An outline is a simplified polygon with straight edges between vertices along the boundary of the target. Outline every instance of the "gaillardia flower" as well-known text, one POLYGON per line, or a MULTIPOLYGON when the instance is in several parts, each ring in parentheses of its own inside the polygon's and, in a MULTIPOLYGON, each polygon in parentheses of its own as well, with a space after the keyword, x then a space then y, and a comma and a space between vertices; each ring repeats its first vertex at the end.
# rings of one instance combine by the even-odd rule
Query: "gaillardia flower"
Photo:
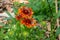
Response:
POLYGON ((15 16, 17 20, 20 20, 21 19, 21 15, 17 15, 15 16))
POLYGON ((36 26, 36 19, 35 21, 32 17, 32 19, 25 19, 21 20, 21 23, 27 27, 27 28, 31 28, 35 26, 36 26))
POLYGON ((32 18, 33 13, 32 9, 25 6, 24 6, 20 8, 19 7, 18 13, 24 18, 32 18))

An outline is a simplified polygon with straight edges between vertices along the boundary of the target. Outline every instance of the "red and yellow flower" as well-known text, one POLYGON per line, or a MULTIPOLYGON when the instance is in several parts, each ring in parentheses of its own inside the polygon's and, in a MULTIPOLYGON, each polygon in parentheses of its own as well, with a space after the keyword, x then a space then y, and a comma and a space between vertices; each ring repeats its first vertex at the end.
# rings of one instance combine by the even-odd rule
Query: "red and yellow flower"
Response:
POLYGON ((22 21, 20 22, 26 26, 28 27, 26 28, 31 28, 35 26, 36 24, 36 20, 32 18, 33 19, 26 19, 20 20, 22 21))
POLYGON ((21 19, 21 15, 16 15, 15 18, 16 16, 16 20, 20 20, 21 19))
POLYGON ((32 18, 33 13, 32 9, 25 6, 22 6, 24 7, 19 8, 18 12, 22 17, 23 18, 32 18))
POLYGON ((18 15, 16 15, 16 19, 19 20, 21 19, 21 24, 25 25, 27 28, 31 28, 35 26, 36 26, 36 20, 32 18, 33 14, 33 13, 32 9, 25 6, 24 6, 18 9, 18 15))

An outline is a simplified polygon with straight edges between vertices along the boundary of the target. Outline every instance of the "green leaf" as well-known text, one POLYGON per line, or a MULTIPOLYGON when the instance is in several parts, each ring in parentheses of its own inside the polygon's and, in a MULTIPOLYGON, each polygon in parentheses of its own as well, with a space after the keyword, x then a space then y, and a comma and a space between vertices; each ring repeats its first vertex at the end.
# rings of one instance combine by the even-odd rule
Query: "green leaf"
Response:
POLYGON ((60 33, 60 27, 56 29, 56 35, 58 36, 60 33))
POLYGON ((60 11, 59 11, 56 17, 57 18, 59 18, 60 16, 60 11))
POLYGON ((17 8, 13 7, 14 14, 16 14, 18 12, 17 8))
POLYGON ((7 15, 12 18, 14 17, 7 11, 6 10, 7 15))

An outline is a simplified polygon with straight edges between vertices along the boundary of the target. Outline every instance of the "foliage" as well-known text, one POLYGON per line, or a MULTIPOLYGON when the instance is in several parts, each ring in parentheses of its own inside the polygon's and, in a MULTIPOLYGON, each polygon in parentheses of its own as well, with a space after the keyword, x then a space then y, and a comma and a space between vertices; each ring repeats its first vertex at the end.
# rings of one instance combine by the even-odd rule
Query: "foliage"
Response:
MULTIPOLYGON (((35 18, 37 20, 37 24, 38 22, 41 26, 42 24, 42 28, 38 25, 32 28, 28 28, 24 25, 19 23, 21 22, 19 21, 18 21, 10 15, 10 13, 6 11, 9 16, 9 18, 5 18, 8 20, 8 24, 4 25, 3 28, 0 28, 0 40, 56 40, 57 36, 60 34, 59 29, 60 31, 60 27, 56 29, 56 23, 56 19, 60 17, 60 11, 57 16, 55 9, 56 11, 55 7, 54 0, 29 0, 29 4, 27 4, 21 3, 21 4, 17 2, 15 2, 13 6, 13 10, 16 16, 18 12, 18 9, 22 6, 24 6, 31 7, 34 13, 33 18, 35 18), (49 36, 48 38, 46 34, 45 34, 47 31, 47 22, 46 21, 50 22, 51 24, 51 30, 49 34, 49 36), (56 33, 55 31, 56 30, 56 33)), ((4 18, 4 20, 5 20, 5 19, 4 18)))

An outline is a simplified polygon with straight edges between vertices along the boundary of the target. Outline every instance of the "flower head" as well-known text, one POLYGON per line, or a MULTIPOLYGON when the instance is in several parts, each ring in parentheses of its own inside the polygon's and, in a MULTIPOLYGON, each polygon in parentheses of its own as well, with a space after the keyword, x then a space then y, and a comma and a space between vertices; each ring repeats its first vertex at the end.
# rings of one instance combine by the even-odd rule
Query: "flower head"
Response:
POLYGON ((16 15, 16 19, 19 20, 21 19, 21 15, 16 15))
POLYGON ((35 21, 32 17, 32 19, 25 19, 21 20, 21 23, 25 25, 26 26, 28 27, 26 28, 30 28, 35 26, 36 24, 36 19, 35 21))
POLYGON ((20 8, 19 7, 18 13, 24 18, 32 18, 33 13, 32 9, 25 6, 24 6, 20 8))

